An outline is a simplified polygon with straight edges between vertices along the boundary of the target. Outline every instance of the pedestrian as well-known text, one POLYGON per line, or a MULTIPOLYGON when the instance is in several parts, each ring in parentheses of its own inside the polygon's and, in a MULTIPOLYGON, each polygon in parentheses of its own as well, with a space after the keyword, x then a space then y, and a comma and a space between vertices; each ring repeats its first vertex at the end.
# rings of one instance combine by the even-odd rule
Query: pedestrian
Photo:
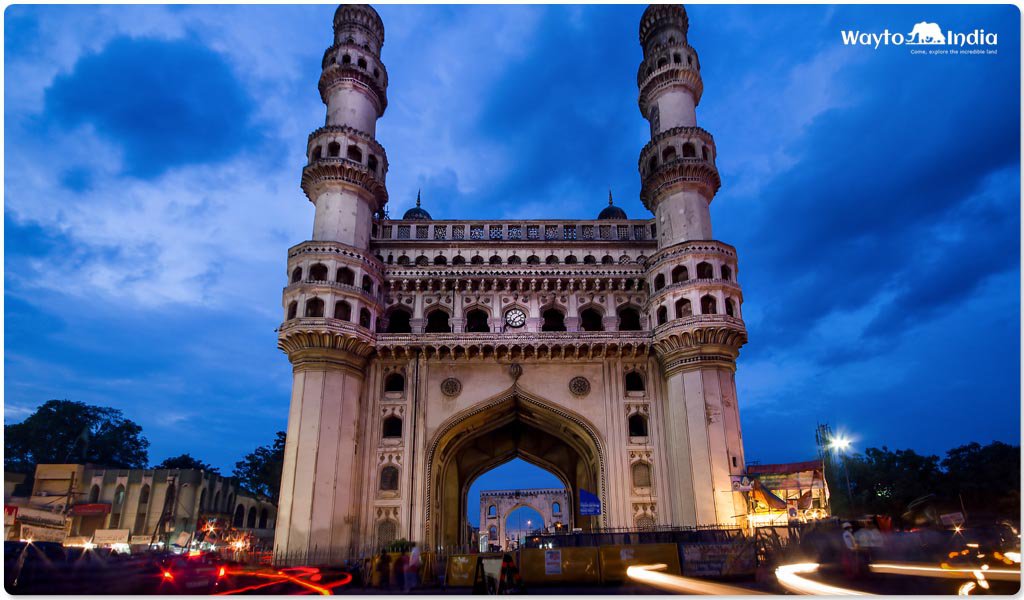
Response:
POLYGON ((420 548, 414 543, 410 552, 408 564, 406 572, 406 591, 413 589, 419 585, 419 572, 422 564, 420 548))
POLYGON ((402 588, 403 593, 408 591, 406 584, 406 571, 409 559, 407 551, 403 550, 396 559, 394 565, 394 571, 396 584, 402 588))
POLYGON ((390 582, 391 558, 387 552, 382 549, 378 558, 377 569, 379 576, 379 584, 381 589, 390 590, 390 582))
POLYGON ((859 547, 853 532, 853 528, 851 522, 844 522, 842 526, 843 531, 842 536, 844 546, 842 558, 844 573, 848 579, 855 579, 859 574, 860 559, 858 551, 859 547))

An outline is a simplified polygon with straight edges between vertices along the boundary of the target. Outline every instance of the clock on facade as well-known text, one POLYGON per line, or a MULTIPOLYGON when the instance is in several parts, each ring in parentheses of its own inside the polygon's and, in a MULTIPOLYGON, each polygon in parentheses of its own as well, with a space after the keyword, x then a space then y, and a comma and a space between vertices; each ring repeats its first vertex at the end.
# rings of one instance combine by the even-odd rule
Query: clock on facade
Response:
POLYGON ((508 326, 515 328, 522 327, 526 321, 526 314, 521 309, 515 308, 505 312, 505 320, 508 326))

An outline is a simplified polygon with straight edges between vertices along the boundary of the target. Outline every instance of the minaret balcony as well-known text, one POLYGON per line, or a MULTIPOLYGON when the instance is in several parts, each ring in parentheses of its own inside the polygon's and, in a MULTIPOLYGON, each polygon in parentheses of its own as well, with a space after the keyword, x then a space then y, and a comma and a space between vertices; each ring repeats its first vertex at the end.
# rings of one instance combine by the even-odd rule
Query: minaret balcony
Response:
POLYGON ((679 190, 691 189, 696 191, 707 198, 709 203, 721 186, 721 180, 716 167, 709 159, 686 157, 676 157, 667 162, 660 162, 647 172, 643 177, 640 197, 646 208, 655 213, 657 205, 663 197, 679 190))
POLYGON ((308 295, 313 295, 318 292, 331 291, 341 292, 360 297, 370 304, 379 305, 383 297, 371 293, 357 286, 328 280, 307 280, 289 284, 284 288, 283 293, 288 296, 298 293, 299 294, 304 292, 308 295))
POLYGON ((335 65, 347 66, 364 71, 372 76, 386 90, 389 81, 386 67, 381 61, 378 55, 367 49, 358 45, 354 42, 334 44, 325 50, 322 60, 322 69, 326 69, 335 65))
MULTIPOLYGON (((328 65, 323 71, 317 86, 322 100, 326 105, 329 101, 330 91, 336 86, 348 82, 365 90, 373 99, 376 106, 378 118, 384 114, 388 103, 387 96, 387 81, 386 72, 380 71, 376 77, 369 66, 361 66, 357 63, 336 63, 328 65)), ((378 63, 382 69, 382 64, 378 63)))
POLYGON ((350 185, 365 191, 371 195, 373 200, 372 208, 374 212, 382 210, 387 201, 388 197, 383 175, 370 170, 367 165, 345 157, 320 157, 303 167, 301 187, 311 202, 316 203, 316 199, 323 187, 333 183, 350 185))
POLYGON ((385 181, 389 165, 385 149, 371 136, 355 128, 345 125, 330 125, 321 127, 310 134, 307 143, 307 162, 312 163, 323 158, 336 158, 343 157, 364 166, 385 181))
POLYGON ((687 44, 678 42, 673 44, 658 47, 645 56, 638 68, 637 77, 637 88, 642 88, 647 79, 662 71, 671 68, 685 68, 699 71, 699 63, 695 50, 687 44))
POLYGON ((670 320, 666 323, 655 328, 653 338, 653 348, 663 361, 670 361, 674 363, 683 363, 691 361, 720 361, 733 367, 740 348, 747 342, 747 333, 744 322, 740 318, 719 314, 701 314, 670 320))
POLYGON ((717 150, 714 140, 711 134, 702 128, 694 126, 688 127, 677 127, 663 131, 654 136, 641 150, 638 162, 638 168, 642 178, 656 170, 659 165, 669 162, 678 158, 689 159, 698 159, 714 166, 717 150))
POLYGON ((699 71, 684 65, 670 63, 654 70, 650 75, 644 76, 640 84, 639 105, 641 113, 645 115, 649 114, 648 103, 662 90, 677 86, 685 87, 693 94, 694 104, 699 104, 703 90, 703 83, 699 71))
POLYGON ((291 356, 303 351, 310 351, 328 353, 332 351, 339 351, 355 358, 364 360, 372 354, 375 342, 375 335, 370 329, 355 323, 333 318, 321 318, 300 317, 287 320, 278 327, 278 348, 291 356))
POLYGON ((691 279, 684 281, 669 284, 662 288, 651 292, 649 299, 649 304, 653 306, 659 304, 666 296, 670 296, 680 292, 690 292, 696 290, 721 290, 742 299, 742 288, 736 281, 718 278, 712 279, 691 279))

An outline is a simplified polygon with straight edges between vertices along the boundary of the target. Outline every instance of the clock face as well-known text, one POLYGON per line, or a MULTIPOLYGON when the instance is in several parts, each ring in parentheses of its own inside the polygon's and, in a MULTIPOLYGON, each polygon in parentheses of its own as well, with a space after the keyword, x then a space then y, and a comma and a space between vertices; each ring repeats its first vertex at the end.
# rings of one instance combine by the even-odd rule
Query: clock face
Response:
POLYGON ((512 309, 505 313, 505 321, 510 327, 517 328, 522 327, 526 321, 526 315, 521 309, 512 309))

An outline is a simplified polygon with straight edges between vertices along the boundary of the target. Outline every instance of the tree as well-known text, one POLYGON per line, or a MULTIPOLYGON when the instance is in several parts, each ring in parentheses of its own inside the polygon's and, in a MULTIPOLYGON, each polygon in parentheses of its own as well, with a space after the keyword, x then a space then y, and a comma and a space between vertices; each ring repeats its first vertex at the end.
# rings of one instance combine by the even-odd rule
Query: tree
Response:
POLYGON ((276 438, 272 445, 259 447, 236 463, 233 476, 238 479, 241 485, 249 491, 266 497, 277 503, 280 489, 286 436, 285 432, 281 431, 276 433, 276 438))
POLYGON ((1021 465, 1020 447, 996 441, 983 447, 976 442, 950 449, 941 463, 946 472, 946 489, 954 506, 960 508, 961 500, 967 513, 1019 518, 1020 505, 1021 465))
POLYGON ((198 459, 193 457, 190 454, 186 453, 175 457, 170 457, 153 467, 155 469, 191 469, 200 470, 216 474, 220 474, 218 469, 198 459))
POLYGON ((880 448, 867 448, 863 454, 853 454, 828 463, 827 467, 833 510, 836 514, 850 517, 863 513, 901 515, 909 503, 922 496, 938 491, 942 483, 942 477, 937 456, 922 456, 911 450, 890 450, 884 446, 880 448), (845 471, 848 471, 852 507, 848 497, 845 471))
POLYGON ((49 400, 22 422, 4 426, 5 470, 33 474, 37 464, 68 463, 66 462, 89 463, 111 468, 144 468, 148 463, 148 442, 138 424, 124 417, 121 411, 113 408, 88 405, 81 402, 65 400, 49 400))

